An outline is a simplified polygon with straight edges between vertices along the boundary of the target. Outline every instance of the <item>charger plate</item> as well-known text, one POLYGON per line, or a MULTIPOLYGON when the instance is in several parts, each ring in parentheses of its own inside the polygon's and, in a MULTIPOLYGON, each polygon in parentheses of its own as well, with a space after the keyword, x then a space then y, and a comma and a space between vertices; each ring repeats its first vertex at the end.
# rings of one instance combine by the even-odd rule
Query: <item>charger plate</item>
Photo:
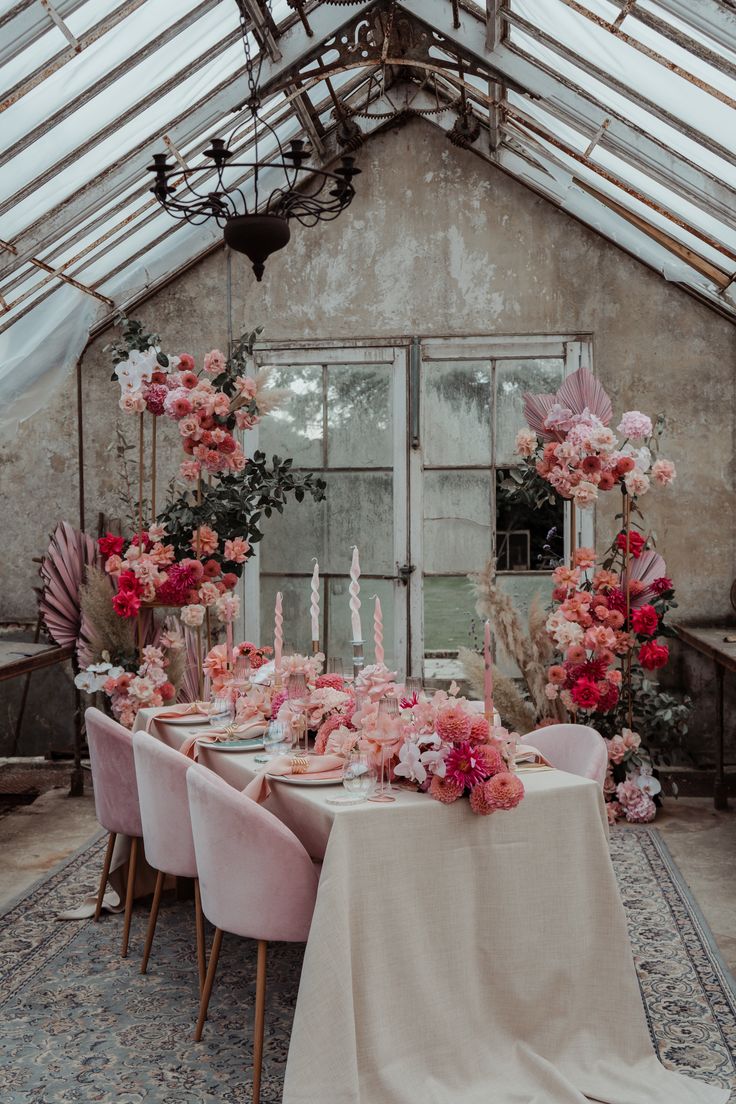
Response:
POLYGON ((198 738, 197 744, 201 747, 206 747, 215 751, 228 753, 258 751, 264 749, 264 743, 261 736, 240 740, 214 742, 198 738))

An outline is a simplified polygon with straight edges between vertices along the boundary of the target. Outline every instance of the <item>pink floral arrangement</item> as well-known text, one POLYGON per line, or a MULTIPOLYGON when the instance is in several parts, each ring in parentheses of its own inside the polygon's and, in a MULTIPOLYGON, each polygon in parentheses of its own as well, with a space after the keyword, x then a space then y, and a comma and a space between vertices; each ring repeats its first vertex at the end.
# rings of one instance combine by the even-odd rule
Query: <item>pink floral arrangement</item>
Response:
POLYGON ((124 726, 132 728, 139 708, 161 706, 175 700, 176 687, 168 676, 174 653, 181 652, 184 646, 183 638, 177 627, 172 626, 159 635, 157 645, 149 645, 143 648, 138 662, 125 662, 115 665, 111 663, 109 653, 104 653, 100 663, 92 664, 75 677, 75 686, 89 694, 102 692, 109 698, 112 714, 124 726))
MULTIPOLYGON (((204 672, 210 676, 213 691, 218 692, 223 688, 232 677, 232 672, 227 669, 227 644, 217 644, 207 654, 203 663, 204 672)), ((255 673, 268 662, 274 650, 269 646, 260 646, 247 641, 233 645, 233 655, 235 660, 242 656, 248 656, 250 663, 251 672, 255 673)))
POLYGON ((539 477, 554 488, 559 495, 584 509, 593 505, 601 493, 623 487, 631 498, 635 499, 646 493, 653 483, 668 486, 676 476, 675 464, 658 456, 660 438, 664 423, 660 418, 655 429, 648 415, 634 410, 624 413, 617 428, 618 437, 610 427, 612 416, 611 402, 600 384, 585 367, 568 377, 555 395, 525 395, 525 415, 529 428, 521 429, 516 438, 517 453, 523 458, 522 473, 539 477))

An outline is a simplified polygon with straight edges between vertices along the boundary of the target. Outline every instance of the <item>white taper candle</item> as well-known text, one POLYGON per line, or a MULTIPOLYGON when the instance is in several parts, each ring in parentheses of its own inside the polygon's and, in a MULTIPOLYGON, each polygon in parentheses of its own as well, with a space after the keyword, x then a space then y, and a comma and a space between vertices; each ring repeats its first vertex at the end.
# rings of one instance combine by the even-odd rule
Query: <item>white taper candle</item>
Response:
POLYGON ((313 642, 319 642, 320 636, 320 616, 319 593, 319 563, 315 560, 311 583, 311 602, 310 606, 311 614, 311 637, 313 642))
POLYGON ((360 616, 360 611, 361 603, 359 599, 360 588, 359 584, 360 572, 360 566, 357 546, 353 548, 353 553, 350 574, 351 581, 349 586, 350 600, 351 618, 353 641, 362 641, 362 632, 360 616))

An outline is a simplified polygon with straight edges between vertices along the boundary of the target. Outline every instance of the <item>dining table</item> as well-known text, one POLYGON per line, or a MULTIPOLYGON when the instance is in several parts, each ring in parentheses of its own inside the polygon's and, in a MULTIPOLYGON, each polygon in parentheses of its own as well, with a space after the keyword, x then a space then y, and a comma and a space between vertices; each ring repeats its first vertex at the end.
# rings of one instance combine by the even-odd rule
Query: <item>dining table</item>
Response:
MULTIPOLYGON (((608 847, 608 828, 601 787, 593 780, 538 766, 520 770, 526 793, 518 807, 477 817, 465 799, 446 805, 410 788, 397 788, 394 803, 349 802, 342 787, 270 780, 264 806, 294 832, 312 858, 322 863, 315 910, 305 951, 284 1080, 283 1104, 623 1104, 725 1104, 729 1091, 663 1067, 655 1053, 640 992, 626 922, 608 847)), ((198 762, 241 791, 264 769, 263 753, 230 750, 225 743, 198 746, 198 762)), ((156 720, 156 712, 143 709, 136 722, 174 748, 197 729, 156 720)))

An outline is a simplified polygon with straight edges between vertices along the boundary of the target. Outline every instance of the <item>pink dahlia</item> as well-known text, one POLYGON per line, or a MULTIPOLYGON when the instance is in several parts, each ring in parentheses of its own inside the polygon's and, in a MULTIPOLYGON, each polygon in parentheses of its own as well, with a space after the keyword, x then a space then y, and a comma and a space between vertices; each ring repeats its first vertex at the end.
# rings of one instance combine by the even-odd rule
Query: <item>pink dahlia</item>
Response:
POLYGON ((485 716, 481 714, 477 714, 472 718, 470 731, 468 739, 472 744, 480 744, 486 742, 490 736, 490 727, 488 721, 485 716))
POLYGON ((434 799, 446 804, 450 804, 460 798, 463 792, 463 787, 452 779, 447 778, 442 778, 435 774, 432 778, 429 788, 429 793, 434 799))
POLYGON ((474 753, 477 759, 485 769, 487 777, 506 771, 506 765, 502 756, 498 748, 491 744, 480 743, 474 747, 474 753))
POLYGON ((484 796, 486 801, 496 809, 511 809, 518 805, 524 797, 525 791, 521 780, 515 773, 504 771, 489 779, 484 785, 484 796))
POLYGON ((470 789, 488 776, 489 772, 484 759, 477 754, 475 749, 468 740, 464 740, 450 750, 445 760, 445 777, 454 781, 463 789, 470 789))
POLYGON ((469 740, 472 724, 472 716, 464 711, 459 705, 450 705, 439 711, 436 718, 435 727, 437 734, 444 742, 456 744, 469 740))
POLYGON ((486 789, 489 783, 486 781, 478 784, 472 789, 469 800, 471 811, 477 815, 488 815, 496 810, 496 805, 487 797, 486 789))
POLYGON ((337 691, 343 691, 345 687, 344 680, 342 676, 336 673, 325 673, 317 677, 315 685, 317 689, 326 688, 331 688, 337 691))

